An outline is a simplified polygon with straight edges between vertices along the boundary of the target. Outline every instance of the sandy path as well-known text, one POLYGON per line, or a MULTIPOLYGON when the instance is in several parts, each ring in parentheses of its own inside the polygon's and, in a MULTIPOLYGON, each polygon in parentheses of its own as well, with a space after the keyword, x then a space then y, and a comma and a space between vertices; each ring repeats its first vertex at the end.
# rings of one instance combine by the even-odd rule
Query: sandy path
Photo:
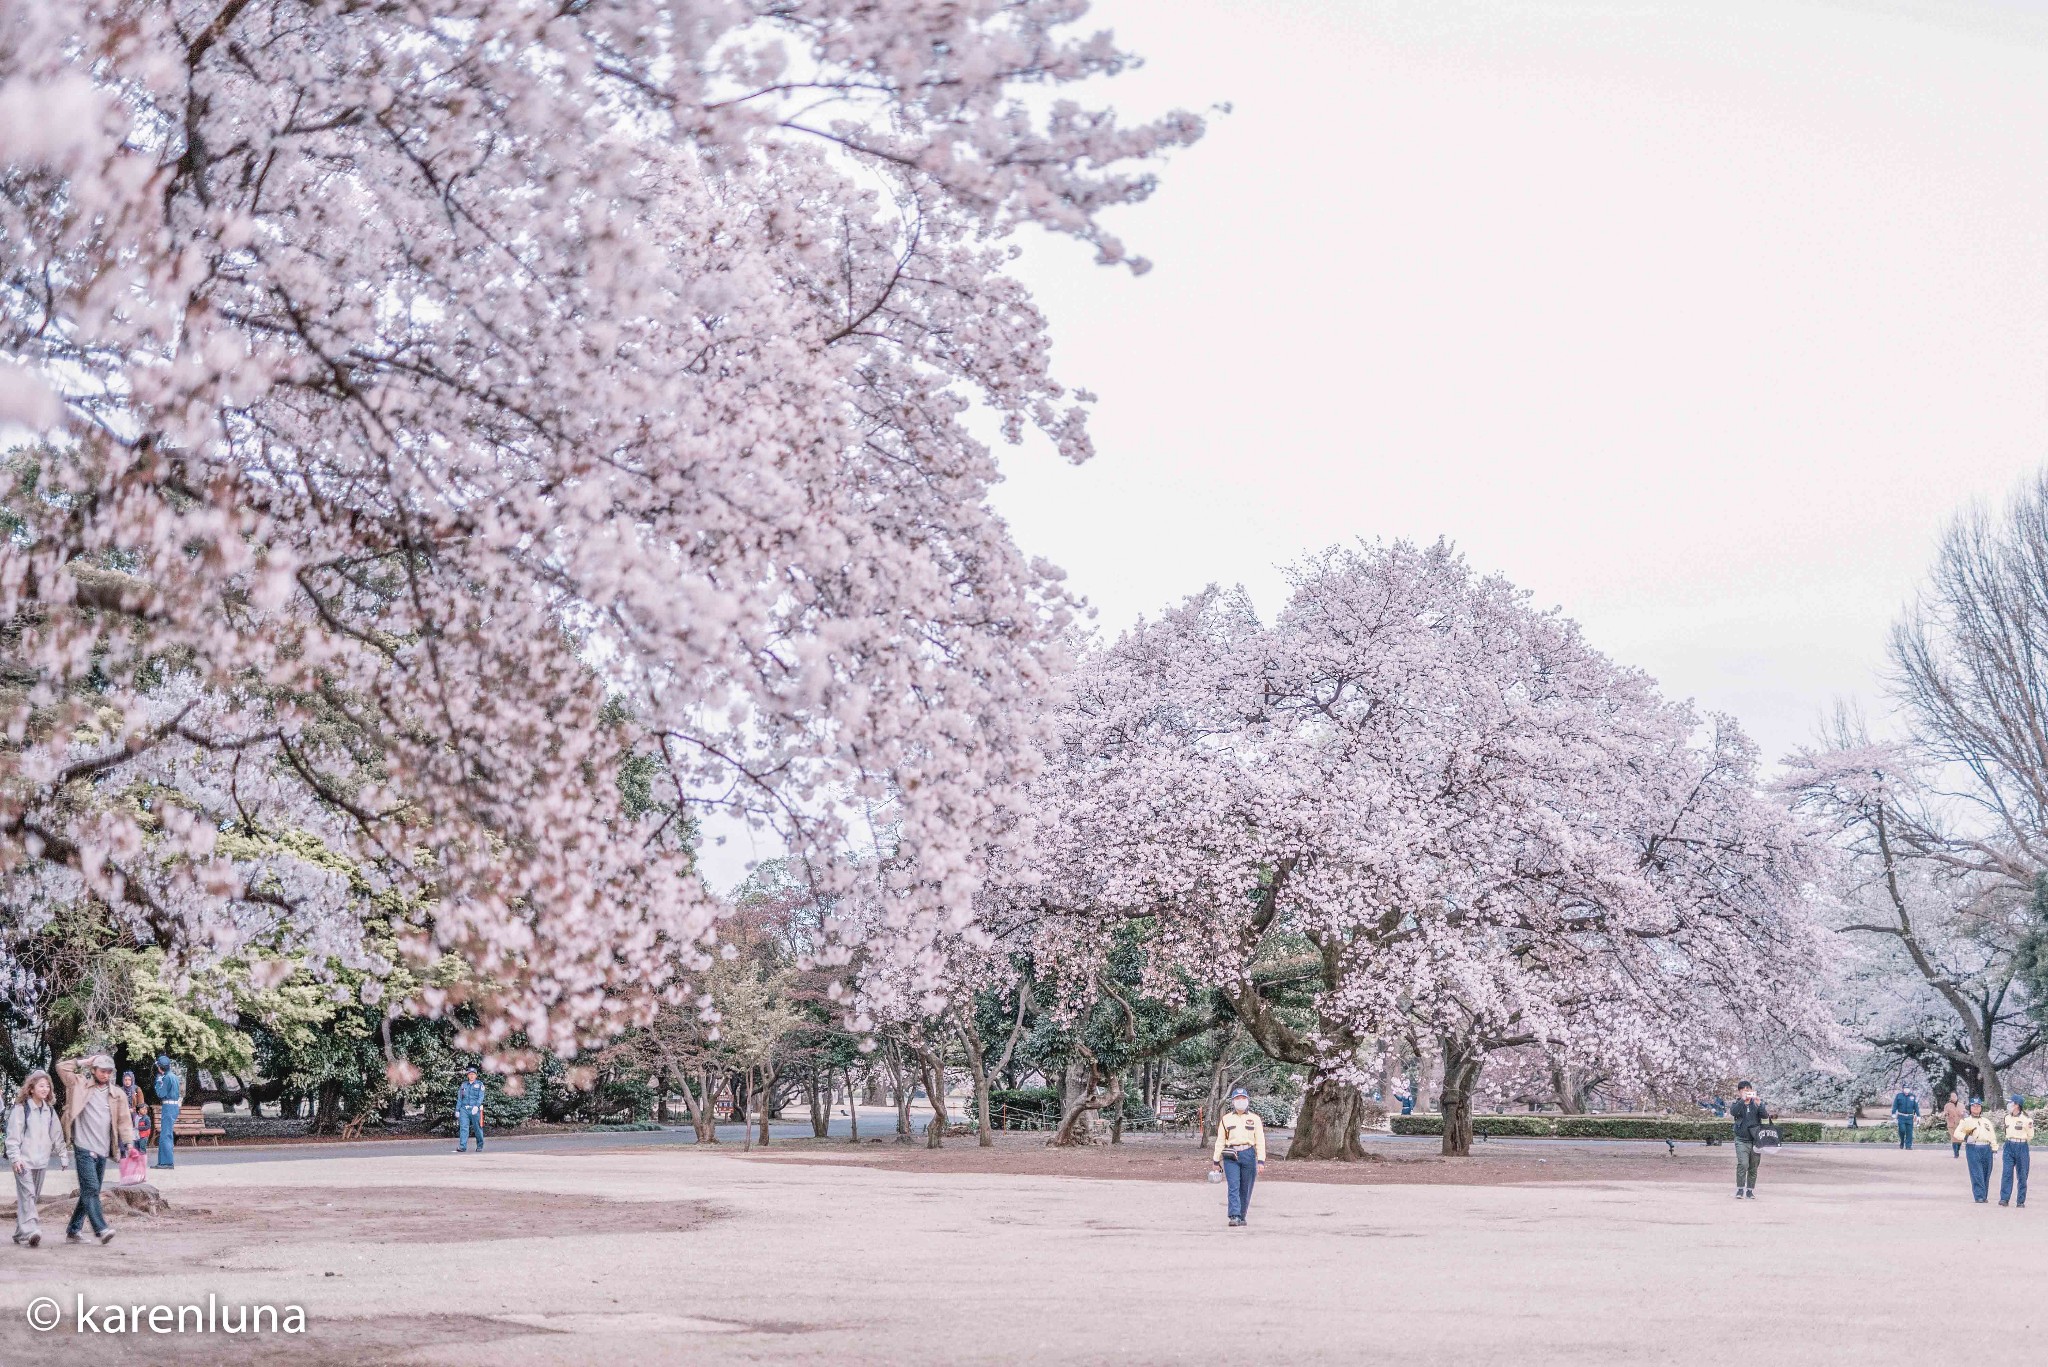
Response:
POLYGON ((34 1295, 140 1302, 204 1300, 303 1304, 311 1331, 267 1340, 142 1335, 117 1342, 161 1362, 505 1364, 1026 1362, 1178 1364, 1223 1351, 1292 1363, 1355 1362, 1389 1350, 1428 1363, 1727 1363, 1738 1331, 1776 1360, 1881 1364, 1921 1359, 1929 1313, 1942 1306, 1998 1322, 2000 1341, 2026 1342, 2043 1327, 2034 1282, 2048 1244, 2048 1211, 1974 1206, 1947 1150, 1794 1149, 1769 1160, 1760 1200, 1736 1204, 1716 1149, 1684 1164, 1693 1180, 1364 1185, 1273 1179, 1259 1188, 1252 1229, 1224 1229, 1218 1189, 1198 1182, 1134 1181, 741 1158, 687 1149, 503 1155, 381 1163, 371 1157, 179 1170, 168 1193, 185 1208, 273 1210, 275 1219, 236 1218, 231 1235, 210 1219, 131 1220, 113 1248, 0 1249, 0 1363, 79 1361, 73 1328, 31 1335, 20 1316, 34 1295), (365 1212, 347 1213, 335 1189, 362 1191, 365 1212))

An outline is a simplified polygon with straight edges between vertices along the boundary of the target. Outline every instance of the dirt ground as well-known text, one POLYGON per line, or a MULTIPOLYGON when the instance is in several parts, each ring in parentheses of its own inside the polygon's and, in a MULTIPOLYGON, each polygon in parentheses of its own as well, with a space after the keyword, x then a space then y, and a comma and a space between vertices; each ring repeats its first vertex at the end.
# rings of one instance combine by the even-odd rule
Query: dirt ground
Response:
POLYGON ((0 1363, 30 1366, 135 1350, 160 1363, 410 1364, 414 1367, 626 1367, 640 1363, 997 1363, 1166 1364, 1209 1358, 1343 1364, 1388 1354, 1431 1364, 1725 1363, 1738 1334, 1776 1360, 1883 1365, 1924 1359, 1928 1308, 1948 1305, 1997 1322, 2001 1342, 2031 1342, 2044 1327, 2032 1276, 2048 1249, 2048 1212, 1972 1205, 1962 1167, 1943 1146, 1907 1154, 1879 1146, 1793 1148, 1767 1158, 1758 1201, 1734 1202, 1726 1148, 1496 1143, 1467 1163, 1446 1162, 1411 1144, 1353 1165, 1270 1165, 1247 1229, 1228 1229, 1203 1159, 1183 1140, 1056 1154, 1026 1135, 991 1151, 804 1142, 757 1150, 602 1145, 572 1151, 334 1158, 188 1167, 163 1175, 172 1215, 126 1218, 113 1246, 62 1244, 62 1206, 49 1210, 57 1240, 34 1252, 0 1245, 0 1363), (303 1306, 306 1334, 80 1336, 72 1320, 77 1296, 94 1305, 265 1304, 303 1306), (28 1329, 23 1311, 39 1295, 57 1299, 65 1320, 46 1335, 28 1329))
MULTIPOLYGON (((1357 1162, 1271 1163, 1260 1181, 1379 1185, 1439 1184, 1488 1186, 1525 1183, 1620 1181, 1698 1183, 1732 1170, 1733 1148, 1690 1143, 1668 1148, 1663 1143, 1563 1144, 1546 1141, 1480 1141, 1469 1159, 1445 1159, 1433 1141, 1398 1141, 1369 1139, 1366 1159, 1357 1162)), ((1123 1143, 1076 1150, 1051 1150, 1040 1133, 996 1133, 994 1150, 980 1148, 973 1137, 948 1139, 943 1149, 866 1140, 855 1146, 844 1139, 780 1141, 745 1156, 748 1161, 832 1163, 904 1172, 1004 1174, 1041 1177, 1074 1176, 1100 1179, 1186 1182, 1203 1180, 1212 1150, 1185 1136, 1134 1135, 1123 1143)), ((1814 1169, 1811 1181, 1835 1181, 1835 1168, 1814 1169)))

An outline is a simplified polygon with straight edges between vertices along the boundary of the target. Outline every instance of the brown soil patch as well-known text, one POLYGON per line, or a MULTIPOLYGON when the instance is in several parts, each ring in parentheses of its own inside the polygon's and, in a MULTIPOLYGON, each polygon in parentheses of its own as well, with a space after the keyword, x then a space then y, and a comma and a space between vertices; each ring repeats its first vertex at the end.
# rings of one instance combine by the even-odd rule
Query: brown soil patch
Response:
MULTIPOLYGON (((706 1203, 673 1201, 631 1202, 530 1191, 485 1189, 355 1188, 303 1186, 210 1192, 174 1197, 171 1211, 153 1216, 114 1208, 107 1213, 118 1234, 111 1245, 66 1246, 62 1233, 74 1204, 70 1195, 42 1202, 43 1256, 88 1257, 98 1275, 139 1275, 209 1266, 247 1270, 249 1254, 271 1245, 454 1244, 541 1237, 563 1234, 677 1232, 697 1227, 717 1213, 706 1203)), ((47 1269, 9 1258, 0 1286, 13 1274, 47 1269)))
MULTIPOLYGON (((1564 1142, 1497 1147, 1480 1142, 1471 1158, 1450 1160, 1417 1143, 1368 1143, 1367 1159, 1357 1162, 1289 1162, 1278 1157, 1283 1140, 1259 1180, 1372 1185, 1501 1185, 1560 1182, 1652 1182, 1728 1184, 1733 1165, 1732 1147, 1679 1144, 1674 1154, 1659 1141, 1619 1147, 1564 1142)), ((968 1173, 1169 1182, 1203 1181, 1209 1164, 1208 1149, 1197 1150, 1189 1137, 1134 1135, 1121 1144, 1067 1149, 1049 1148, 1043 1134, 998 1133, 993 1148, 981 1149, 973 1137, 951 1139, 939 1150, 885 1141, 783 1140, 747 1155, 733 1145, 705 1146, 701 1151, 763 1162, 829 1163, 922 1173, 968 1173)), ((1833 1164, 1798 1164, 1799 1181, 1833 1181, 1833 1164)), ((1800 1157, 1797 1149, 1764 1160, 1767 1168, 1786 1175, 1800 1157)))

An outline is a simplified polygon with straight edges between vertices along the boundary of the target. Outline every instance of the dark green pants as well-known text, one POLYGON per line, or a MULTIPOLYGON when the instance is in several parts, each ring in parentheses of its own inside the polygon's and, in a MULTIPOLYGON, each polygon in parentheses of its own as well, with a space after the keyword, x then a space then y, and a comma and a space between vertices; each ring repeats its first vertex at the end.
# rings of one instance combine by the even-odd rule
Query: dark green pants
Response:
POLYGON ((1738 1138, 1735 1142, 1736 1152, 1736 1185, 1738 1190, 1754 1190, 1759 1164, 1759 1153, 1754 1144, 1738 1138))

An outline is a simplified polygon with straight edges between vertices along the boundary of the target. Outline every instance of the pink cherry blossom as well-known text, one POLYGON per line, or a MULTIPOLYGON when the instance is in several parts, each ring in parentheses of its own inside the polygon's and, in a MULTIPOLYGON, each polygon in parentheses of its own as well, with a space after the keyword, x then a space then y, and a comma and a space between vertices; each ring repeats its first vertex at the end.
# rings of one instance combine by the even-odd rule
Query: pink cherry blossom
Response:
POLYGON ((428 1004, 484 1007, 484 1039, 570 1051, 645 1012, 674 952, 711 939, 720 903, 695 877, 687 830, 713 810, 771 827, 830 893, 865 810, 891 802, 895 886, 920 889, 926 910, 891 943, 911 958, 971 918, 984 850, 1008 838, 1072 605, 1052 572, 1022 556, 986 501, 997 467, 966 421, 978 404, 1014 439, 1035 428, 1073 461, 1090 454, 1082 401, 1052 377, 1044 318, 1008 269, 1013 231, 1032 224, 1140 270, 1100 215, 1148 196, 1156 157, 1200 135, 1186 114, 1132 126, 1058 93, 1130 64, 1074 0, 700 2, 696 0, 463 0, 365 5, 284 0, 0 0, 0 422, 26 425, 0 558, 7 744, 0 752, 0 866, 11 920, 88 893, 116 907, 137 935, 189 952, 261 941, 345 953, 365 916, 397 918, 409 953, 467 964, 428 1004), (613 777, 635 756, 659 762, 653 813, 627 810, 613 777))
POLYGON ((1477 577, 1444 545, 1334 550, 1295 567, 1291 600, 1270 625, 1240 595, 1209 590, 1087 658, 1060 717, 1057 760, 1036 788, 1045 825, 1001 896, 1039 919, 1038 953, 1068 991, 1081 991, 1118 925, 1145 924, 1151 991, 1168 998, 1219 989, 1262 1048, 1310 1071, 1296 1148, 1321 1157, 1354 1151, 1356 1094, 1388 1040, 1422 1039, 1445 1052, 1447 1107, 1464 1108, 1488 1054, 1526 1046, 1648 1086, 1713 1072, 1747 1047, 1807 1028, 1818 1016, 1808 982, 1816 948, 1803 900, 1815 853, 1786 812, 1756 793, 1756 751, 1727 717, 1703 718, 1593 650, 1567 618, 1536 610, 1504 579, 1477 577), (1262 986, 1279 980, 1312 988, 1316 1020, 1299 1030, 1265 1004, 1262 986))

